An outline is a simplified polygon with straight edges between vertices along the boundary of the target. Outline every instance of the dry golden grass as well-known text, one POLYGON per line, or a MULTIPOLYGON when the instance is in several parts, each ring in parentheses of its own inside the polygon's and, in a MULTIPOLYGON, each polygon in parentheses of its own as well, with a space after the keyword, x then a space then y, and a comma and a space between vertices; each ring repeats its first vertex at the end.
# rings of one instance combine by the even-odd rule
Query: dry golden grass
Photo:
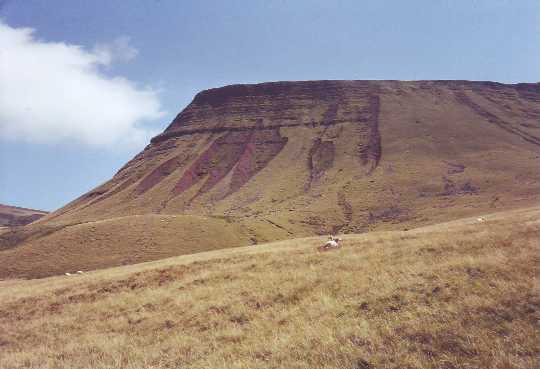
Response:
MULTIPOLYGON (((239 224, 232 223, 223 217, 212 217, 185 215, 146 214, 120 217, 71 225, 51 223, 46 225, 38 224, 4 233, 5 241, 10 235, 16 240, 24 237, 23 244, 5 247, 0 243, 0 279, 25 278, 40 278, 82 270, 86 271, 161 259, 169 257, 232 247, 242 245, 248 245, 252 242, 253 232, 239 224)), ((264 234, 279 237, 278 233, 266 230, 273 227, 263 223, 257 230, 258 239, 266 239, 264 234)), ((281 238, 286 238, 286 233, 282 232, 281 238)))
POLYGON ((363 235, 347 235, 342 249, 323 253, 315 251, 322 238, 297 239, 265 245, 223 250, 98 271, 75 277, 55 277, 39 280, 0 282, 0 368, 356 368, 534 368, 539 345, 536 317, 540 302, 537 287, 540 223, 540 208, 489 215, 484 223, 469 219, 402 232, 381 232, 363 235))

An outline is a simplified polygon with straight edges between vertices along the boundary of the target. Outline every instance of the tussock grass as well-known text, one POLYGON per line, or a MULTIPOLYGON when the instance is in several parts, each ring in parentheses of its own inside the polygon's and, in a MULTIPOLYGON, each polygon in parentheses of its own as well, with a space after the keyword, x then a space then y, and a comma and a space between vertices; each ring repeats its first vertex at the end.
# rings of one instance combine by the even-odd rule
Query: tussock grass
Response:
POLYGON ((99 271, 72 278, 60 277, 26 281, 5 281, 0 283, 0 368, 7 368, 409 368, 534 368, 540 340, 535 325, 540 301, 537 282, 540 226, 538 208, 490 216, 482 224, 470 219, 404 232, 382 232, 365 235, 347 235, 342 249, 321 253, 315 251, 322 238, 297 239, 267 245, 218 251, 99 271))

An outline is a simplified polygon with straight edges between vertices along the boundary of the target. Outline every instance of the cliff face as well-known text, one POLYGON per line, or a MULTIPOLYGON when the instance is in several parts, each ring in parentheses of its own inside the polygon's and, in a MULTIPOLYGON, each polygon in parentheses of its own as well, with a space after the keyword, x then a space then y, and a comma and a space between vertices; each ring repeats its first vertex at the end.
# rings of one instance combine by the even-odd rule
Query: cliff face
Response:
MULTIPOLYGON (((150 146, 122 169, 111 182, 91 193, 75 204, 81 206, 97 204, 133 185, 131 198, 141 205, 146 193, 158 194, 159 202, 150 204, 148 210, 158 212, 200 210, 196 204, 213 207, 241 189, 264 169, 271 170, 270 163, 287 148, 285 152, 306 151, 301 153, 305 166, 297 173, 288 175, 298 177, 307 175, 306 182, 299 188, 309 190, 312 182, 321 178, 325 171, 333 167, 337 140, 342 133, 347 132, 348 137, 341 137, 351 142, 340 143, 351 148, 359 161, 359 172, 370 172, 377 166, 381 153, 378 126, 379 102, 378 85, 374 83, 322 81, 318 82, 291 82, 232 86, 200 92, 187 108, 179 114, 164 133, 154 138, 150 146), (171 187, 166 189, 161 188, 166 183, 171 187)), ((285 160, 301 159, 281 156, 285 160)))
MULTIPOLYGON (((508 171, 523 175, 521 165, 494 169, 503 162, 521 161, 533 181, 532 161, 540 145, 540 87, 536 84, 505 85, 487 82, 441 81, 402 82, 389 81, 314 81, 310 82, 283 82, 231 86, 203 91, 183 110, 163 133, 154 138, 149 146, 119 171, 113 179, 58 212, 61 217, 99 217, 134 212, 217 214, 241 216, 255 213, 263 217, 285 212, 288 219, 292 212, 322 218, 341 212, 341 221, 354 215, 365 220, 380 208, 399 208, 401 199, 413 200, 419 205, 428 199, 445 202, 449 196, 476 195, 471 201, 498 185, 485 180, 491 177, 506 176, 509 182, 501 183, 500 191, 512 183, 508 171), (392 197, 391 204, 383 204, 378 197, 383 193, 392 197), (351 204, 356 202, 364 208, 356 211, 351 204), (484 170, 486 178, 474 178, 484 170)), ((336 231, 340 226, 352 228, 348 221, 333 225, 336 231)), ((367 222, 356 222, 355 229, 368 227, 367 222)))
POLYGON ((311 81, 307 82, 280 82, 251 85, 236 85, 203 91, 180 113, 163 133, 154 138, 144 150, 129 162, 109 181, 40 221, 40 225, 81 223, 127 216, 151 214, 169 215, 180 214, 225 219, 228 224, 243 228, 245 235, 241 242, 250 243, 288 237, 339 232, 361 232, 377 229, 407 228, 468 215, 527 205, 538 201, 540 174, 540 84, 507 85, 489 82, 445 81, 311 81))

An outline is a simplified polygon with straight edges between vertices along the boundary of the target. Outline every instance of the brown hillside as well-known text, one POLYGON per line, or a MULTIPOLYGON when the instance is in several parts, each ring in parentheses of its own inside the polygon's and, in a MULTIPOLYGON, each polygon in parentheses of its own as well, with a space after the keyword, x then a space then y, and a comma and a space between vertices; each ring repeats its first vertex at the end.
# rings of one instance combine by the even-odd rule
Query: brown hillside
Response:
POLYGON ((48 214, 48 212, 44 211, 12 206, 0 204, 0 228, 5 227, 9 227, 20 226, 28 224, 48 214))
POLYGON ((283 82, 231 86, 203 91, 183 110, 163 133, 157 137, 110 180, 35 224, 0 236, 0 262, 11 267, 0 272, 0 277, 21 276, 41 276, 85 267, 88 259, 94 260, 91 268, 148 260, 218 247, 209 236, 193 234, 190 215, 199 217, 201 228, 232 235, 226 246, 249 244, 285 238, 331 233, 359 233, 371 230, 403 229, 465 216, 536 204, 540 193, 540 85, 457 81, 313 81, 309 82, 283 82), (167 227, 156 221, 156 214, 164 218, 180 214, 173 226, 167 227), (156 243, 150 248, 141 246, 145 236, 156 243), (100 227, 117 225, 112 236, 100 227), (107 244, 101 237, 110 236, 107 244), (18 265, 23 256, 25 266, 18 265))

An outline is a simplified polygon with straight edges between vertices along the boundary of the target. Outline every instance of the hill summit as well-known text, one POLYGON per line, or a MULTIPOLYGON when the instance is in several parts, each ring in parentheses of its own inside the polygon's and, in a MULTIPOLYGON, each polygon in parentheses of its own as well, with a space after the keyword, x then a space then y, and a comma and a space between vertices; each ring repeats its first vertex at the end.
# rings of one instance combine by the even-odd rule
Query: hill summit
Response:
POLYGON ((491 82, 445 81, 307 81, 235 85, 203 91, 176 117, 163 133, 153 138, 148 146, 118 171, 112 179, 34 224, 3 236, 0 240, 0 262, 12 266, 2 273, 9 275, 44 275, 70 268, 111 266, 230 246, 238 246, 287 238, 332 233, 360 233, 377 229, 404 229, 477 214, 529 205, 539 199, 540 125, 540 84, 528 83, 510 85, 491 82), (26 254, 25 267, 10 262, 26 254), (57 249, 66 251, 60 259, 57 249))

